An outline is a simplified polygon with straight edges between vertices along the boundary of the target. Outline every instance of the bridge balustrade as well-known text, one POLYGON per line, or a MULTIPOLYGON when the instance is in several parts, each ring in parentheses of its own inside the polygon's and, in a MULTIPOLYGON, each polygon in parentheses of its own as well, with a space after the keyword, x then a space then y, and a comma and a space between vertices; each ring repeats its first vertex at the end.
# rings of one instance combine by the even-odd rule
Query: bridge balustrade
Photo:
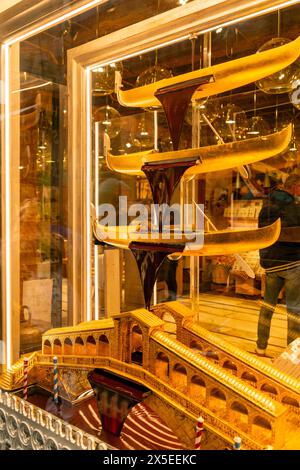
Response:
MULTIPOLYGON (((253 402, 242 397, 233 390, 230 390, 219 381, 214 379, 203 371, 197 368, 164 347, 151 339, 150 341, 151 349, 151 355, 154 355, 154 363, 151 367, 153 374, 157 371, 159 361, 168 364, 170 382, 175 389, 186 394, 188 398, 195 399, 195 388, 192 378, 198 376, 202 384, 205 384, 205 392, 199 396, 199 402, 212 411, 223 420, 233 419, 238 428, 246 429, 253 437, 258 432, 257 427, 262 423, 260 431, 261 435, 266 434, 265 441, 268 441, 270 432, 275 426, 276 418, 255 405, 253 402), (238 409, 241 410, 240 415, 250 416, 258 413, 263 419, 253 426, 251 421, 243 419, 238 414, 238 409), (233 399, 236 404, 232 411, 231 403, 233 399)), ((159 376, 165 381, 165 374, 159 376)))
POLYGON ((274 388, 277 392, 272 394, 273 398, 286 405, 288 400, 288 405, 291 410, 299 415, 300 407, 300 382, 277 370, 271 365, 265 363, 259 359, 248 353, 239 349, 198 325, 194 321, 190 310, 180 303, 175 301, 168 304, 162 304, 154 307, 153 311, 160 319, 166 315, 173 320, 176 325, 177 339, 192 349, 200 355, 206 356, 209 359, 227 369, 231 369, 232 373, 257 389, 261 391, 267 375, 268 381, 274 388), (228 367, 229 362, 234 366, 228 367))

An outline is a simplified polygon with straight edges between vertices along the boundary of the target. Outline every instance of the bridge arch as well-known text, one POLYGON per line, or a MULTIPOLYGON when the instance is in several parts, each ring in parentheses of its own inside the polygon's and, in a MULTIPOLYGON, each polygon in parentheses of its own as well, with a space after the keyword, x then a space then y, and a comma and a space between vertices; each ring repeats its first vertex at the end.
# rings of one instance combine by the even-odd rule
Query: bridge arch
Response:
POLYGON ((222 367, 228 371, 230 371, 233 375, 237 375, 237 367, 235 363, 230 360, 225 360, 222 367))
POLYGON ((74 354, 77 355, 81 356, 85 354, 85 348, 83 340, 79 335, 77 338, 76 336, 74 347, 74 354))
POLYGON ((110 350, 109 352, 110 346, 110 345, 108 337, 104 334, 103 334, 99 336, 98 345, 98 355, 101 356, 109 356, 110 350))
POLYGON ((131 332, 130 353, 131 361, 137 364, 142 365, 143 361, 143 333, 141 328, 139 324, 138 323, 134 323, 131 327, 131 332))
POLYGON ((170 378, 171 382, 175 388, 183 392, 186 392, 187 388, 187 370, 182 364, 178 363, 176 364, 175 364, 171 372, 171 376, 170 378))
POLYGON ((261 391, 265 392, 272 396, 273 397, 277 397, 278 393, 277 389, 273 386, 267 383, 263 383, 261 387, 261 391))
POLYGON ((207 351, 206 349, 205 355, 207 358, 208 359, 218 364, 219 362, 219 357, 216 351, 212 350, 213 349, 208 349, 207 351))
POLYGON ((190 384, 190 392, 189 394, 191 398, 196 400, 205 401, 206 397, 206 384, 204 380, 198 375, 194 375, 191 379, 190 384))
POLYGON ((241 375, 241 379, 246 381, 251 385, 256 388, 257 386, 257 379, 254 374, 251 373, 247 371, 241 375))
POLYGON ((216 387, 215 387, 210 391, 209 398, 209 405, 213 411, 217 412, 218 414, 221 413, 222 415, 226 413, 227 405, 227 399, 225 394, 223 391, 216 387))
POLYGON ((264 435, 264 437, 270 441, 272 440, 272 426, 270 422, 265 418, 261 416, 258 415, 253 418, 252 427, 252 432, 253 434, 257 433, 257 432, 261 434, 262 432, 264 435))
POLYGON ((62 353, 62 344, 60 340, 61 339, 56 338, 54 341, 53 346, 53 354, 57 355, 61 355, 62 353))
POLYGON ((155 360, 155 375, 161 379, 165 380, 169 380, 170 370, 170 363, 169 358, 166 354, 162 352, 158 352, 156 355, 155 360))
POLYGON ((72 355, 73 353, 73 343, 71 339, 72 338, 67 337, 66 339, 65 337, 63 349, 63 354, 68 355, 72 355))
POLYGON ((45 340, 43 343, 43 354, 48 355, 48 354, 52 354, 52 345, 50 341, 49 340, 45 340))
POLYGON ((203 352, 203 348, 202 344, 199 341, 193 340, 190 343, 190 348, 194 350, 194 352, 198 353, 202 353, 203 352))
POLYGON ((249 413, 247 407, 243 404, 237 401, 233 401, 230 407, 231 415, 231 416, 234 423, 242 427, 244 431, 247 431, 249 419, 249 413))
POLYGON ((96 356, 97 354, 97 346, 96 341, 93 335, 89 335, 86 341, 86 354, 89 356, 96 356))
POLYGON ((287 396, 284 396, 282 399, 282 404, 298 409, 300 412, 300 409, 299 402, 295 399, 291 397, 287 396))

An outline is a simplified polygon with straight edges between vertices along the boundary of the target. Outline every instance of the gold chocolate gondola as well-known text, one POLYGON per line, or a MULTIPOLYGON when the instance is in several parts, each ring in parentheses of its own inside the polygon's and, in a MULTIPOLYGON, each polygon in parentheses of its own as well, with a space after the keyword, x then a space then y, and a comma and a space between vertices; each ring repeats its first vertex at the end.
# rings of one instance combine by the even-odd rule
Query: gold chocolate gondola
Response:
POLYGON ((156 97, 161 89, 163 91, 167 88, 177 87, 186 84, 188 84, 197 79, 207 78, 206 82, 199 84, 200 89, 194 91, 193 95, 193 99, 199 99, 228 91, 248 84, 270 75, 286 67, 296 60, 300 53, 300 37, 287 44, 265 51, 231 61, 209 67, 155 82, 151 84, 124 91, 121 90, 122 84, 122 78, 119 72, 116 72, 116 76, 115 91, 120 104, 127 107, 137 107, 148 108, 161 106, 161 102, 156 97))
POLYGON ((144 165, 158 165, 166 163, 189 162, 195 160, 195 164, 187 168, 183 176, 189 178, 201 173, 217 171, 233 168, 242 165, 250 164, 276 155, 282 152, 287 148, 292 136, 292 125, 290 124, 282 130, 266 136, 258 137, 245 140, 218 145, 160 153, 152 150, 134 153, 126 156, 116 156, 108 152, 106 160, 108 168, 113 171, 126 174, 138 176, 144 176, 142 169, 144 165))
MULTIPOLYGON (((95 238, 99 241, 112 246, 124 249, 130 249, 131 243, 139 243, 144 250, 147 247, 155 246, 159 249, 165 245, 171 250, 177 246, 182 246, 182 251, 178 252, 174 251, 172 255, 197 256, 217 256, 251 251, 261 249, 269 246, 273 244, 278 240, 281 230, 281 223, 279 219, 271 225, 262 228, 248 229, 242 229, 220 230, 216 232, 206 232, 202 233, 203 244, 199 245, 195 242, 188 241, 184 234, 179 238, 179 232, 175 232, 167 239, 163 237, 163 234, 157 234, 157 238, 153 239, 151 235, 142 234, 138 227, 130 226, 111 227, 101 226, 92 215, 93 231, 95 238)), ((201 237, 200 232, 195 232, 195 236, 201 237)))

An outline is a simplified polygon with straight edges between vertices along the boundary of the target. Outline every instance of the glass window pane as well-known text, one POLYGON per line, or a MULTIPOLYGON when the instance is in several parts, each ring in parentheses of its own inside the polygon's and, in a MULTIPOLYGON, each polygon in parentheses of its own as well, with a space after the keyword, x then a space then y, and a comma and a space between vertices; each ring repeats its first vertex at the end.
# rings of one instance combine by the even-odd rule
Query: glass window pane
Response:
MULTIPOLYGON (((293 122, 293 141, 285 151, 271 154, 269 159, 259 158, 244 169, 234 167, 224 170, 203 173, 183 187, 179 184, 173 194, 171 202, 203 203, 205 210, 205 229, 208 233, 232 229, 240 231, 249 230, 249 239, 255 236, 262 208, 269 204, 275 189, 284 191, 284 183, 288 176, 297 172, 298 165, 297 150, 298 126, 295 107, 291 102, 288 93, 271 93, 265 89, 263 83, 250 83, 196 102, 189 106, 183 125, 179 148, 183 149, 241 142, 245 150, 254 139, 281 131, 293 122)), ((168 77, 186 73, 194 69, 227 62, 253 54, 271 38, 279 35, 293 39, 298 36, 297 27, 291 19, 291 14, 299 15, 299 7, 287 9, 224 28, 205 36, 181 42, 130 58, 125 61, 93 71, 93 120, 98 123, 99 135, 108 133, 111 154, 122 156, 125 162, 130 162, 130 153, 139 152, 155 147, 155 120, 152 111, 121 106, 112 92, 114 70, 118 69, 122 76, 123 90, 127 90, 168 77), (208 54, 204 51, 208 44, 208 54)), ((246 245, 240 241, 238 253, 218 256, 182 257, 177 263, 166 260, 160 268, 154 301, 163 302, 177 298, 195 310, 199 322, 211 330, 222 334, 235 344, 239 343, 247 350, 254 351, 258 316, 264 295, 266 274, 260 262, 261 257, 258 249, 245 252, 246 245), (241 303, 246 312, 251 312, 252 317, 245 316, 245 321, 237 317, 241 303)), ((99 167, 100 177, 107 181, 107 187, 116 179, 115 190, 109 190, 108 194, 113 198, 113 205, 117 207, 116 194, 130 194, 130 202, 137 201, 147 205, 153 203, 153 195, 149 189, 149 181, 142 176, 125 176, 109 170, 101 153, 99 167)), ((132 286, 142 302, 135 263, 130 264, 127 271, 123 260, 123 271, 120 275, 122 302, 121 308, 125 311, 133 307, 132 302, 126 303, 126 298, 132 299, 132 286), (136 279, 132 285, 131 278, 136 279)), ((158 150, 164 152, 172 149, 172 140, 164 113, 161 108, 157 114, 157 128, 158 150)), ((282 333, 279 340, 272 336, 270 346, 271 355, 278 353, 285 344, 285 337, 282 333)), ((282 292, 279 297, 279 304, 287 302, 282 292)), ((296 64, 291 65, 291 72, 295 73, 300 66, 296 64)), ((132 259, 131 255, 123 250, 128 259, 132 259)), ((100 204, 102 188, 97 198, 100 204)))

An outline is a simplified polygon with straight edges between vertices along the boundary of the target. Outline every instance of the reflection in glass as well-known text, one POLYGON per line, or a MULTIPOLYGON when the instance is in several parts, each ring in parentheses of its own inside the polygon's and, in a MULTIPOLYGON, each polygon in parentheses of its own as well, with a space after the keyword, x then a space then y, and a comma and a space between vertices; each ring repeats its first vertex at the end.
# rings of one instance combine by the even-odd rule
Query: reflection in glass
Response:
MULTIPOLYGON (((270 94, 279 94, 288 92, 292 91, 293 87, 293 78, 295 73, 299 67, 298 63, 294 63, 289 66, 285 68, 280 71, 275 73, 256 82, 257 86, 264 92, 270 94)), ((281 46, 289 43, 291 41, 289 39, 276 37, 270 40, 260 47, 257 52, 259 53, 267 50, 281 46)))
POLYGON ((146 115, 145 112, 141 117, 138 123, 137 135, 137 139, 139 140, 141 147, 142 150, 153 148, 153 136, 150 130, 150 127, 147 120, 146 116, 149 116, 149 114, 146 115))
POLYGON ((173 75, 171 71, 159 65, 155 65, 150 67, 145 70, 137 77, 136 82, 136 86, 138 87, 150 84, 160 80, 172 77, 173 75))
POLYGON ((290 101, 295 107, 295 108, 300 109, 300 69, 298 69, 295 73, 292 78, 292 90, 289 95, 290 101))
POLYGON ((251 138, 257 136, 261 136, 266 135, 270 133, 270 127, 266 121, 260 116, 253 116, 249 121, 249 125, 248 129, 246 133, 248 138, 251 138))
POLYGON ((122 72, 123 69, 121 61, 117 63, 112 63, 106 66, 100 66, 94 70, 94 72, 92 75, 92 91, 95 96, 104 96, 109 95, 114 92, 115 70, 122 72))
POLYGON ((100 123, 100 129, 108 134, 111 139, 115 138, 119 134, 120 130, 119 123, 120 113, 114 108, 108 105, 105 105, 95 110, 94 115, 94 120, 100 123))

